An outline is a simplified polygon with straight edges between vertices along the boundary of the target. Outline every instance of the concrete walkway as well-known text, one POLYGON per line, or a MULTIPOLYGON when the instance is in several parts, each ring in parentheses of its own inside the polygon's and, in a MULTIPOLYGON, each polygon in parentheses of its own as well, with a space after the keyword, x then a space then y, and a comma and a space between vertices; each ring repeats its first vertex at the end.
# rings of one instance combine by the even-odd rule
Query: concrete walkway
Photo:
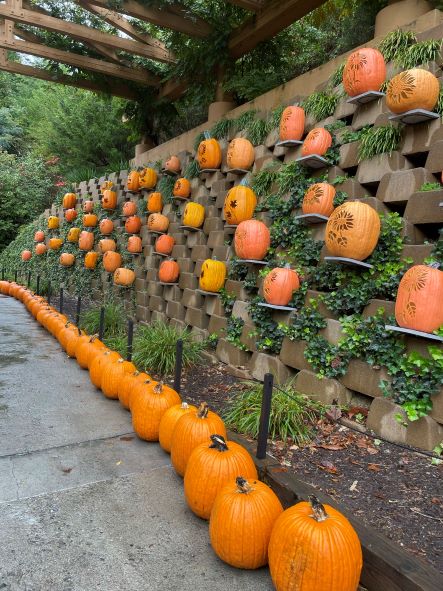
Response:
POLYGON ((158 445, 143 442, 134 437, 129 414, 116 402, 107 400, 90 383, 88 374, 67 358, 56 340, 35 322, 20 302, 0 295, 0 591, 129 591, 152 590, 270 591, 273 587, 266 569, 250 572, 233 569, 218 560, 210 548, 207 523, 194 516, 184 502, 182 481, 171 467, 169 458, 158 445))

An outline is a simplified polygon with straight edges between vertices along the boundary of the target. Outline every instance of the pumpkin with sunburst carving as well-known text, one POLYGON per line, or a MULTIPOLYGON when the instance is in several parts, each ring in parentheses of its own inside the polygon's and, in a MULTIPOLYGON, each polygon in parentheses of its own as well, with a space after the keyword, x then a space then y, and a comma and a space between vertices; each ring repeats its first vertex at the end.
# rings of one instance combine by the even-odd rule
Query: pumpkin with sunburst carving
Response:
POLYGON ((313 214, 322 215, 328 217, 330 216, 334 209, 334 203, 333 203, 336 192, 334 186, 327 183, 315 183, 308 188, 304 196, 302 204, 302 210, 303 214, 313 214))
POLYGON ((299 141, 303 136, 305 124, 305 112, 303 108, 298 106, 288 106, 283 111, 280 122, 280 141, 294 140, 299 141))
POLYGON ((432 111, 435 107, 438 101, 440 90, 440 85, 438 80, 435 75, 428 71, 420 68, 414 68, 402 72, 392 78, 389 83, 386 94, 386 103, 389 109, 394 113, 402 113, 414 109, 422 109, 432 111))
POLYGON ((362 94, 369 91, 379 91, 386 78, 386 66, 384 58, 381 52, 374 48, 366 48, 356 49, 348 58, 343 73, 343 85, 347 94, 352 97, 362 94))

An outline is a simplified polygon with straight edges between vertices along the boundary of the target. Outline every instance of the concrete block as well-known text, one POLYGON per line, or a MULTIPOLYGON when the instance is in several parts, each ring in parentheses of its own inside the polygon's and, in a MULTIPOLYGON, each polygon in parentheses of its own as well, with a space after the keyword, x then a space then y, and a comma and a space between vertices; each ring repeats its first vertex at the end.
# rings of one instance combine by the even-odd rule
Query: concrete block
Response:
POLYGON ((251 335, 255 329, 255 325, 246 323, 243 325, 242 332, 240 338, 240 342, 247 347, 248 351, 255 352, 257 351, 256 346, 256 337, 251 335))
POLYGON ((207 296, 203 296, 204 301, 203 308, 208 315, 215 315, 225 317, 225 311, 221 301, 220 297, 207 296))
POLYGON ((425 167, 429 172, 434 173, 441 173, 443 166, 442 167, 443 157, 443 139, 435 142, 431 146, 426 160, 425 167))
POLYGON ((372 366, 361 360, 357 359, 354 359, 350 361, 347 373, 340 378, 340 382, 348 388, 373 397, 378 397, 383 396, 380 386, 380 381, 391 381, 385 369, 374 370, 372 366))
POLYGON ((149 281, 147 287, 146 292, 148 296, 158 296, 163 295, 163 286, 158 283, 158 281, 149 281))
POLYGON ((208 329, 209 334, 216 334, 220 336, 224 335, 226 331, 227 322, 226 318, 215 315, 211 315, 209 320, 208 329))
POLYGON ((192 333, 193 339, 197 342, 203 342, 207 340, 209 336, 209 332, 205 329, 202 329, 194 326, 191 330, 191 335, 192 333))
POLYGON ((384 317, 387 318, 390 316, 394 315, 395 311, 395 302, 388 301, 384 300, 374 299, 369 301, 369 303, 364 309, 362 315, 364 317, 368 317, 376 315, 378 308, 384 308, 384 317))
POLYGON ((334 117, 337 119, 344 119, 349 117, 355 114, 357 107, 355 104, 347 103, 347 96, 339 100, 335 110, 334 117))
MULTIPOLYGON (((357 198, 364 198, 367 194, 367 190, 355 180, 350 178, 341 183, 335 185, 336 191, 342 191, 346 193, 350 199, 357 198)), ((331 182, 336 177, 330 178, 327 179, 331 182)))
POLYGON ((248 301, 248 295, 244 287, 242 282, 228 279, 225 284, 225 289, 227 293, 235 295, 237 299, 244 301, 248 301))
POLYGON ((169 300, 166 306, 166 315, 170 318, 176 318, 182 320, 186 319, 185 318, 185 310, 186 310, 184 306, 178 302, 170 301, 169 300))
POLYGON ((351 400, 353 393, 337 380, 328 378, 319 378, 314 372, 306 370, 301 370, 297 375, 295 379, 295 389, 315 400, 324 404, 332 404, 334 400, 338 400, 340 405, 348 404, 351 400))
POLYGON ((135 282, 135 287, 136 291, 142 291, 146 289, 147 285, 147 284, 146 280, 142 279, 136 279, 135 282))
POLYGON ((249 368, 253 377, 258 380, 263 381, 265 373, 269 373, 273 374, 275 383, 279 384, 283 384, 296 374, 277 357, 261 352, 255 352, 252 356, 249 364, 249 368))
POLYGON ((215 246, 212 253, 214 257, 218 260, 222 261, 226 261, 230 259, 234 254, 233 248, 227 245, 222 245, 224 246, 215 246))
POLYGON ((170 325, 175 327, 179 329, 184 329, 187 327, 186 323, 182 320, 176 319, 174 318, 170 320, 170 325))
POLYGON ((203 230, 205 234, 208 234, 213 231, 218 231, 223 230, 223 224, 224 226, 222 219, 219 217, 215 217, 211 218, 207 217, 205 221, 203 226, 203 230))
POLYGON ((402 407, 398 405, 385 397, 374 399, 370 407, 367 420, 367 427, 372 430, 378 435, 396 443, 406 443, 407 431, 407 417, 405 412, 402 407))
POLYGON ((432 252, 434 244, 421 244, 419 245, 407 245, 403 246, 401 257, 404 258, 411 258, 414 265, 423 264, 424 260, 430 256, 432 252))
POLYGON ((339 166, 344 170, 355 167, 359 164, 358 153, 360 143, 359 141, 355 141, 350 143, 342 145, 339 150, 340 154, 339 166))
POLYGON ((432 418, 438 422, 438 423, 443 424, 443 387, 439 393, 431 397, 433 405, 431 414, 432 418))
POLYGON ((403 139, 400 150, 403 155, 409 155, 426 152, 430 150, 431 145, 437 141, 436 134, 442 127, 441 118, 415 125, 406 125, 403 132, 403 139))
POLYGON ((430 416, 426 416, 410 423, 409 423, 406 436, 406 443, 411 446, 431 451, 443 442, 443 427, 430 416))
POLYGON ((190 249, 185 245, 177 245, 177 244, 173 247, 172 251, 171 256, 176 259, 179 258, 184 258, 189 257, 190 253, 190 249))
POLYGON ((184 306, 189 307, 198 308, 202 308, 203 304, 203 296, 199 293, 198 293, 193 289, 185 288, 183 292, 181 302, 184 306))
POLYGON ((164 286, 163 296, 166 302, 167 301, 180 301, 182 297, 182 292, 178 286, 164 286))
POLYGON ((338 344, 339 340, 343 337, 342 327, 339 321, 327 318, 326 320, 327 326, 323 329, 320 330, 319 334, 325 338, 329 343, 334 344, 338 344))
POLYGON ((249 352, 243 351, 239 349, 224 339, 219 339, 216 350, 216 354, 219 359, 224 363, 239 367, 244 367, 248 366, 251 355, 249 352))
POLYGON ((391 154, 381 154, 369 160, 365 160, 360 163, 358 167, 356 177, 358 182, 363 185, 366 184, 370 184, 379 183, 385 174, 398 170, 405 170, 413 168, 413 165, 399 152, 394 152, 391 154))
POLYGON ((189 232, 185 233, 186 235, 186 244, 189 249, 191 249, 197 245, 205 245, 207 240, 207 236, 203 232, 199 231, 197 232, 189 232))
POLYGON ((356 110, 352 122, 352 128, 357 131, 367 125, 372 125, 379 115, 388 112, 385 102, 384 98, 359 106, 356 110))
POLYGON ((292 341, 285 337, 283 340, 282 347, 279 356, 281 361, 286 365, 292 368, 300 370, 305 369, 312 370, 312 368, 303 355, 307 345, 306 341, 292 341))
POLYGON ((315 290, 307 290, 305 298, 304 305, 306 306, 310 305, 310 300, 313 299, 317 301, 319 313, 326 318, 330 318, 333 319, 338 320, 339 317, 326 307, 324 303, 321 301, 320 297, 323 293, 315 290))
POLYGON ((191 255, 191 260, 195 262, 199 260, 204 260, 211 257, 211 249, 206 245, 197 245, 192 248, 191 255))
POLYGON ((224 230, 215 230, 210 232, 208 237, 207 244, 209 248, 213 249, 217 246, 224 246, 225 240, 224 230))
POLYGON ((190 289, 194 290, 198 288, 198 279, 191 273, 185 272, 187 273, 181 273, 179 279, 179 285, 180 289, 190 289))
POLYGON ((193 273, 195 277, 200 277, 201 272, 201 268, 203 264, 204 260, 202 259, 200 259, 196 261, 194 265, 193 273))
POLYGON ((139 306, 146 307, 148 304, 149 297, 147 293, 145 292, 136 291, 136 304, 139 306))
POLYGON ((150 310, 145 307, 136 305, 136 320, 139 322, 149 322, 150 320, 150 310))
POLYGON ((156 295, 152 295, 149 299, 149 303, 148 308, 152 311, 164 312, 166 303, 163 297, 156 295))
POLYGON ((156 310, 151 313, 151 323, 159 322, 160 323, 167 323, 168 319, 165 313, 159 310, 156 310))
POLYGON ((405 242, 415 245, 422 244, 426 241, 426 237, 423 231, 417 226, 412 223, 406 218, 404 216, 403 221, 403 225, 401 235, 405 242))
POLYGON ((243 321, 251 324, 252 320, 249 314, 248 307, 249 309, 249 303, 240 300, 236 300, 233 307, 232 312, 233 317, 241 318, 243 321))
POLYGON ((417 192, 412 195, 409 200, 405 210, 404 216, 411 224, 439 224, 443 223, 443 208, 439 205, 443 200, 443 189, 435 191, 417 192))
POLYGON ((424 168, 413 168, 415 169, 394 171, 383 176, 378 187, 376 196, 381 201, 388 204, 392 204, 405 205, 412 194, 419 190, 424 183, 429 182, 435 182, 435 177, 428 171, 424 168))
POLYGON ((186 308, 185 322, 189 325, 204 329, 208 327, 209 321, 209 316, 202 309, 198 309, 190 307, 186 308))

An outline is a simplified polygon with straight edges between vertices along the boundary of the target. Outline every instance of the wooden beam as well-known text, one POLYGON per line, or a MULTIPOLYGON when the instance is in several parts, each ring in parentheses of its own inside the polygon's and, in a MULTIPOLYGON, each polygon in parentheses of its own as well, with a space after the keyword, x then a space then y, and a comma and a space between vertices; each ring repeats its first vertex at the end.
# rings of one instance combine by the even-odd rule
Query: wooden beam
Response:
POLYGON ((265 0, 227 0, 228 3, 235 5, 250 11, 257 12, 261 10, 265 2, 265 0))
MULTIPOLYGON (((190 14, 190 10, 178 4, 161 8, 147 7, 134 0, 121 0, 118 6, 113 7, 115 11, 153 24, 162 27, 184 33, 190 36, 203 38, 208 36, 211 32, 212 28, 208 23, 198 16, 190 14)), ((108 8, 108 0, 91 0, 91 4, 108 8)))
POLYGON ((184 80, 169 80, 161 86, 159 94, 159 99, 166 98, 172 101, 176 100, 185 93, 188 88, 188 83, 184 80))
POLYGON ((228 46, 230 55, 235 59, 251 51, 260 43, 271 38, 297 20, 301 18, 326 2, 326 0, 270 0, 264 5, 263 9, 257 16, 253 17, 243 25, 232 32, 230 38, 228 46))
POLYGON ((94 5, 86 0, 76 0, 76 2, 86 10, 98 16, 112 26, 118 29, 139 42, 144 43, 157 49, 159 54, 156 60, 168 63, 173 63, 177 60, 161 41, 141 31, 131 24, 124 16, 113 10, 94 5))
POLYGON ((33 67, 16 62, 7 60, 7 50, 0 48, 0 69, 7 72, 36 78, 47 81, 76 87, 91 91, 109 94, 130 100, 138 100, 138 94, 124 84, 115 83, 114 81, 106 80, 101 84, 85 79, 76 79, 73 77, 59 74, 55 75, 43 69, 33 67))

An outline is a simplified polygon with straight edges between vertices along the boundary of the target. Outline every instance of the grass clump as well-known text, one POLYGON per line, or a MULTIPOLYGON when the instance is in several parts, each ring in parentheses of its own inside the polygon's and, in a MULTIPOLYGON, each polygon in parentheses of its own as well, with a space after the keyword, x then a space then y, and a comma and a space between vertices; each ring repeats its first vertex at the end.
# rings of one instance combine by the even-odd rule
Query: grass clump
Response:
MULTIPOLYGON (((269 434, 273 440, 285 440, 290 438, 298 445, 305 445, 311 441, 314 435, 314 428, 317 421, 322 412, 323 408, 320 404, 297 392, 294 387, 294 381, 292 380, 277 388, 274 388, 272 400, 269 434)), ((255 438, 258 437, 263 387, 261 383, 252 381, 244 381, 242 385, 242 389, 235 395, 224 415, 224 419, 228 427, 255 438)))
POLYGON ((359 161, 370 159, 378 155, 387 153, 390 154, 394 151, 397 150, 401 139, 401 129, 391 124, 385 126, 373 127, 367 130, 361 137, 361 141, 358 154, 359 161))
MULTIPOLYGON (((198 177, 200 173, 200 168, 199 164, 197 160, 194 159, 189 162, 184 171, 184 178, 191 180, 194 178, 198 177)), ((173 186, 172 184, 171 195, 172 197, 172 192, 173 186)), ((173 179, 174 180, 174 184, 175 184, 175 180, 173 179)))
MULTIPOLYGON (((118 303, 111 301, 105 305, 104 328, 104 337, 107 338, 116 337, 125 333, 126 329, 127 317, 124 308, 118 303)), ((81 329, 85 330, 88 335, 97 334, 99 331, 101 306, 95 306, 81 314, 79 324, 81 329)))
POLYGON ((215 123, 211 129, 210 132, 211 137, 217 139, 227 139, 228 136, 232 128, 233 128, 234 122, 232 119, 222 118, 215 123))
POLYGON ((405 31, 398 29, 391 32, 383 39, 378 48, 387 62, 394 60, 399 55, 405 52, 408 47, 417 43, 417 39, 415 33, 411 31, 405 31))
POLYGON ((395 62, 404 69, 409 69, 417 67, 432 61, 436 61, 442 46, 442 41, 431 39, 409 46, 398 54, 395 59, 395 62))
POLYGON ((339 100, 339 96, 336 94, 332 94, 325 92, 315 92, 305 99, 301 105, 304 109, 306 113, 311 115, 318 121, 325 119, 333 114, 339 100))

